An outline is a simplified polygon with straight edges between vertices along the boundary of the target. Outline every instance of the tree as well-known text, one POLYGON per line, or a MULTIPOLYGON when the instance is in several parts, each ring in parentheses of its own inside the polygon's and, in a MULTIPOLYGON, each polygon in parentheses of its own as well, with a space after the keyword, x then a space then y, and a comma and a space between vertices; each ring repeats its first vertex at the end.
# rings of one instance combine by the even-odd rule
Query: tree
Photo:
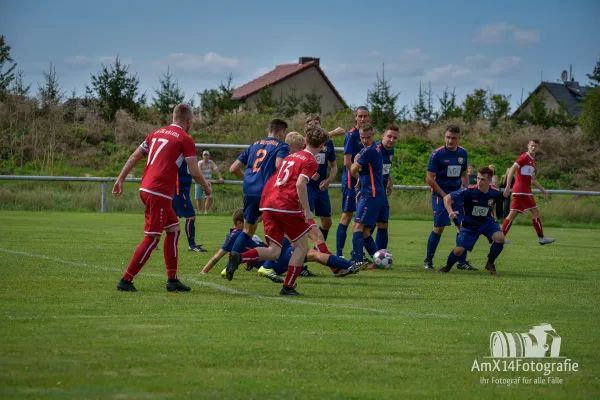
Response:
POLYGON ((305 94, 304 98, 301 105, 302 112, 306 114, 321 114, 322 111, 321 102, 323 96, 318 93, 316 88, 313 87, 310 93, 305 94))
POLYGON ((510 95, 506 96, 501 94, 490 94, 489 99, 489 103, 487 111, 487 116, 491 126, 496 127, 501 119, 507 118, 510 112, 510 95))
POLYGON ((437 96, 440 104, 439 119, 441 120, 445 120, 453 118, 458 118, 462 116, 462 109, 456 103, 456 95, 454 90, 450 93, 447 87, 442 94, 442 97, 437 96))
POLYGON ((600 60, 599 58, 593 70, 592 74, 586 74, 586 75, 590 81, 590 85, 594 87, 596 87, 600 86, 600 60))
POLYGON ((16 63, 12 64, 4 73, 4 63, 11 63, 14 61, 10 55, 11 46, 6 44, 4 35, 0 35, 0 100, 2 100, 9 90, 11 84, 15 78, 15 76, 13 72, 17 65, 16 63))
POLYGON ((38 85, 38 92, 43 108, 53 105, 58 105, 64 96, 64 92, 59 84, 59 80, 56 73, 54 66, 50 62, 49 72, 43 71, 44 85, 38 85))
POLYGON ((415 121, 423 124, 428 125, 433 122, 437 119, 437 115, 433 107, 432 94, 431 86, 429 82, 428 90, 424 91, 422 88, 421 82, 419 82, 419 91, 417 103, 414 104, 413 109, 414 119, 415 121))
POLYGON ((24 71, 20 70, 16 74, 12 85, 10 91, 13 95, 23 98, 27 97, 31 88, 31 84, 25 85, 23 81, 24 75, 24 71))
POLYGON ((290 90, 291 90, 290 94, 283 100, 284 115, 286 118, 290 118, 298 113, 299 107, 301 107, 302 102, 303 98, 297 95, 297 88, 293 85, 290 90))
POLYGON ((114 120, 117 111, 123 109, 137 117, 141 106, 145 104, 146 98, 145 94, 139 94, 139 79, 136 74, 133 75, 129 73, 129 66, 122 65, 118 55, 114 64, 108 67, 103 64, 102 69, 97 75, 91 75, 92 80, 91 87, 86 85, 86 92, 90 97, 98 99, 100 104, 100 113, 104 119, 110 121, 114 120))
POLYGON ((226 112, 231 112, 239 106, 239 101, 232 98, 234 88, 232 84, 232 75, 230 74, 226 83, 221 82, 217 89, 206 89, 202 92, 198 93, 200 98, 200 112, 204 115, 213 118, 226 112))
POLYGON ((467 95, 463 104, 463 116, 466 121, 470 123, 475 121, 479 119, 483 119, 486 114, 488 109, 487 102, 487 91, 484 89, 476 89, 473 93, 467 95))
POLYGON ((407 112, 405 106, 400 110, 397 109, 397 102, 400 92, 393 94, 390 81, 385 78, 384 64, 382 66, 382 72, 381 77, 377 72, 376 80, 373 84, 373 88, 367 91, 367 104, 370 109, 371 120, 373 125, 377 130, 382 131, 388 126, 406 116, 407 112))
POLYGON ((591 139, 596 140, 600 140, 600 85, 590 90, 584 98, 582 105, 582 111, 580 117, 580 124, 585 135, 591 139))
POLYGON ((155 90, 155 95, 153 103, 153 106, 158 109, 161 114, 166 115, 171 114, 176 105, 182 103, 185 97, 185 93, 180 88, 176 79, 173 79, 170 73, 170 69, 168 66, 167 73, 161 78, 159 78, 160 89, 155 90))

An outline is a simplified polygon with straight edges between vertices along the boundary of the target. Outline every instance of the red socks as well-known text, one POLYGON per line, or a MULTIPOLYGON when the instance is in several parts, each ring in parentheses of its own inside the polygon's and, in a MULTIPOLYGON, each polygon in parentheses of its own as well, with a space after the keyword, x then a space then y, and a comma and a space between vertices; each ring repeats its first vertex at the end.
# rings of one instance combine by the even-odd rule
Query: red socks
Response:
POLYGON ((503 222, 502 227, 502 231, 505 236, 506 236, 512 225, 512 221, 505 219, 503 222))
POLYGON ((136 249, 127 269, 123 276, 123 279, 131 281, 137 274, 142 268, 150 257, 151 253, 157 246, 159 242, 161 236, 145 236, 143 240, 140 244, 136 249))
POLYGON ((243 263, 254 262, 259 261, 259 254, 257 250, 255 249, 249 249, 249 250, 240 254, 242 264, 243 263))
POLYGON ((327 245, 324 243, 320 243, 322 244, 316 245, 317 250, 321 253, 327 254, 331 254, 331 253, 328 249, 327 245))
POLYGON ((177 250, 179 235, 180 237, 180 230, 175 232, 166 232, 166 235, 164 243, 164 256, 168 278, 173 279, 177 279, 178 255, 178 248, 177 250))
POLYGON ((284 281, 283 286, 287 288, 292 288, 294 285, 296 280, 300 273, 302 269, 302 266, 292 266, 290 265, 287 272, 286 277, 284 281))
POLYGON ((543 232, 541 221, 539 218, 533 218, 532 220, 532 224, 539 238, 543 238, 544 237, 543 232))

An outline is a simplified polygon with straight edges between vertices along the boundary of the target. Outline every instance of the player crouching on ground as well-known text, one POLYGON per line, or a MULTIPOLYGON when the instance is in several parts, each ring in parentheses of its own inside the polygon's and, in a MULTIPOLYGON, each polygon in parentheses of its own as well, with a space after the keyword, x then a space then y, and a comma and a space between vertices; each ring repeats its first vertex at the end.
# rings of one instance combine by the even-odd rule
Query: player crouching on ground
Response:
POLYGON ((287 156, 274 175, 270 177, 266 184, 261 198, 260 209, 263 213, 263 220, 266 239, 269 247, 252 249, 243 253, 231 252, 226 268, 227 277, 230 281, 241 262, 276 259, 280 256, 284 235, 289 237, 295 248, 294 252, 290 260, 286 277, 280 295, 300 295, 294 288, 295 282, 302 269, 302 265, 308 250, 308 240, 306 235, 315 224, 308 200, 307 187, 308 182, 319 168, 314 155, 319 153, 323 145, 330 138, 322 128, 314 127, 307 130, 306 135, 306 149, 287 156))
POLYGON ((485 235, 488 240, 493 241, 488 256, 488 261, 485 267, 492 275, 497 275, 494 262, 503 250, 505 238, 493 215, 492 211, 495 203, 499 203, 503 198, 503 194, 496 188, 489 185, 493 176, 493 171, 487 167, 483 167, 478 170, 477 179, 477 185, 472 185, 446 195, 443 200, 450 219, 456 219, 457 213, 453 208, 452 202, 462 203, 464 207, 464 216, 456 242, 456 247, 450 253, 445 267, 440 268, 437 272, 448 273, 465 250, 472 251, 475 244, 480 235, 485 235))

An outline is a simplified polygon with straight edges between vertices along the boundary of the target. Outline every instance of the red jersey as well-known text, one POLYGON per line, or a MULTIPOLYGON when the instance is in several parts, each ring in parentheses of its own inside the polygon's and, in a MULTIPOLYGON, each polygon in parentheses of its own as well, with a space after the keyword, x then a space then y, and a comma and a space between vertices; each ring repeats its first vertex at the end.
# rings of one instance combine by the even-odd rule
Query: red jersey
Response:
POLYGON ((535 172, 535 160, 527 153, 523 153, 517 160, 514 165, 515 165, 519 168, 517 171, 515 178, 515 183, 512 191, 514 195, 532 195, 531 184, 532 178, 535 172))
POLYGON ((195 157, 196 153, 195 144, 192 138, 178 125, 174 124, 161 128, 149 134, 139 147, 147 156, 146 165, 143 172, 140 190, 156 195, 172 199, 173 189, 177 182, 178 171, 184 159, 188 157, 195 157))
POLYGON ((302 150, 287 156, 274 174, 270 177, 265 186, 261 197, 260 208, 261 211, 274 211, 288 213, 299 213, 304 212, 297 193, 296 184, 299 179, 306 179, 308 183, 311 178, 318 170, 318 164, 314 155, 306 150, 302 150))

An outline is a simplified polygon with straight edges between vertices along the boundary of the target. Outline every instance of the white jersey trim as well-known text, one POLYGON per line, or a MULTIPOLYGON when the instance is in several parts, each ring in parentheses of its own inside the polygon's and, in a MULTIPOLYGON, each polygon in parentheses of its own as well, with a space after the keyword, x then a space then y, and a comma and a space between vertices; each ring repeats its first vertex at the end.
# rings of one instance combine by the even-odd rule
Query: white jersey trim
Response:
POLYGON ((272 208, 259 208, 260 211, 272 211, 285 213, 292 214, 302 213, 302 211, 300 210, 296 211, 284 210, 272 208))
POLYGON ((521 168, 521 166, 517 163, 516 162, 512 165, 519 167, 517 168, 521 168))
POLYGON ((146 192, 150 194, 156 195, 162 197, 172 200, 172 197, 170 197, 161 193, 155 192, 147 189, 141 188, 138 190, 146 192))
POLYGON ((281 248, 283 247, 282 244, 270 237, 269 235, 265 235, 265 237, 268 241, 272 241, 274 243, 279 247, 281 248))
POLYGON ((305 177, 309 183, 311 180, 309 176, 308 178, 308 176, 304 174, 300 174, 300 177, 305 177))
POLYGON ((297 237, 293 239, 291 237, 290 240, 292 243, 295 242, 301 238, 305 235, 311 230, 313 226, 316 226, 316 224, 315 223, 309 224, 308 228, 302 233, 297 237))
POLYGON ((525 193, 515 192, 517 193, 512 193, 512 195, 524 195, 533 196, 533 194, 531 193, 525 193))

